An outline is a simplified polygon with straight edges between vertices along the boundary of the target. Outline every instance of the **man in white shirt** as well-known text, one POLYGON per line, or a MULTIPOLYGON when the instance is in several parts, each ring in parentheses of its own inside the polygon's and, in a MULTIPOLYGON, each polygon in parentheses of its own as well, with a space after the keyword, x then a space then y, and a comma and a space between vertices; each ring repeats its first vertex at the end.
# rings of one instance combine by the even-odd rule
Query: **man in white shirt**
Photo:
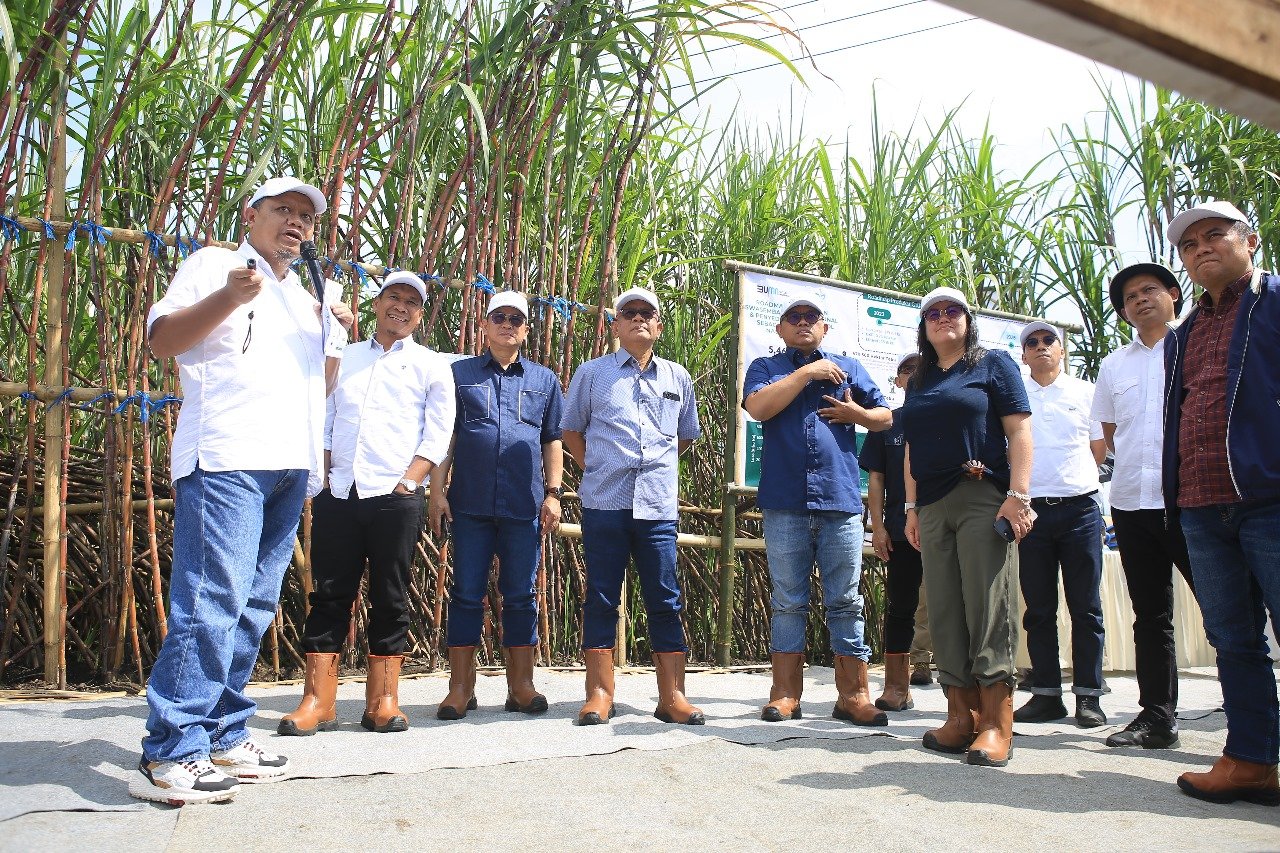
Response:
POLYGON ((1173 272, 1156 263, 1138 263, 1121 270, 1110 282, 1110 296, 1117 315, 1133 325, 1136 333, 1131 343, 1105 357, 1100 366, 1091 416, 1101 422, 1104 438, 1116 458, 1110 496, 1113 524, 1135 616, 1134 637, 1140 713, 1125 729, 1108 737, 1107 746, 1139 746, 1149 749, 1179 746, 1176 714, 1178 683, 1173 620, 1173 566, 1192 585, 1188 548, 1178 518, 1166 514, 1161 478, 1162 470, 1165 336, 1182 306, 1181 288, 1173 272))
POLYGON ((1088 728, 1106 724, 1099 697, 1106 692, 1101 671, 1104 634, 1100 596, 1103 522, 1096 496, 1099 488, 1098 465, 1106 454, 1100 425, 1089 416, 1094 390, 1090 383, 1066 374, 1062 369, 1065 352, 1059 332, 1052 325, 1038 321, 1027 325, 1020 334, 1024 362, 1032 374, 1024 380, 1031 408, 1034 452, 1030 485, 1031 505, 1037 516, 1033 530, 1019 543, 1020 583, 1026 608, 1023 621, 1033 670, 1021 687, 1034 695, 1013 715, 1016 722, 1043 722, 1065 718, 1057 626, 1059 567, 1072 624, 1071 648, 1077 725, 1088 728))
POLYGON ((408 729, 407 717, 398 705, 398 679, 408 645, 410 570, 424 520, 423 481, 447 453, 455 415, 454 385, 449 364, 442 356, 416 343, 411 336, 421 323, 427 291, 420 277, 400 270, 387 275, 372 304, 376 321, 374 336, 344 348, 337 386, 329 402, 325 433, 327 487, 313 501, 312 574, 314 587, 302 639, 306 660, 305 689, 299 707, 279 722, 280 735, 307 735, 336 728, 337 663, 367 562, 369 571, 368 673, 362 727, 375 732, 399 732, 408 729))
MULTIPOLYGON (((288 769, 287 758, 264 751, 251 740, 245 724, 257 706, 244 692, 257 658, 261 637, 274 618, 281 585, 293 548, 304 498, 320 489, 326 374, 336 375, 337 360, 323 358, 320 305, 289 267, 314 233, 316 217, 327 209, 320 190, 292 178, 272 178, 256 189, 243 213, 245 241, 235 250, 207 246, 181 264, 163 299, 152 306, 148 319, 148 343, 156 358, 177 357, 184 400, 171 448, 175 509, 168 631, 146 686, 150 711, 138 769, 128 788, 134 797, 177 805, 231 799, 241 782, 280 778, 288 769)), ((353 323, 350 310, 338 303, 327 308, 345 329, 353 323)))

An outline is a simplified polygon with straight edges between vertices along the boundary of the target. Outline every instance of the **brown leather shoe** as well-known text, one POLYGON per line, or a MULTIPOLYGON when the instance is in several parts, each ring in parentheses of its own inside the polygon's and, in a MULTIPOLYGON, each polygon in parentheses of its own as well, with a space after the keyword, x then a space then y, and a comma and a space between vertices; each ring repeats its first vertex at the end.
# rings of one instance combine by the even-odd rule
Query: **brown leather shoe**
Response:
POLYGON ((770 702, 762 709, 761 719, 765 721, 776 722, 788 719, 802 719, 802 712, 800 702, 803 690, 803 670, 805 658, 803 653, 773 653, 771 657, 772 667, 772 685, 770 693, 770 702))
POLYGON ((870 700, 867 670, 867 663, 853 656, 837 655, 835 659, 835 678, 838 697, 832 714, 834 718, 848 721, 856 725, 867 726, 884 726, 888 724, 888 715, 875 707, 870 700))
POLYGON ((580 710, 577 719, 577 725, 597 725, 607 723, 614 714, 613 696, 615 688, 612 647, 603 649, 584 649, 586 701, 580 710))
POLYGON ((980 711, 977 734, 966 755, 967 764, 1000 767, 1006 766, 1012 753, 1013 724, 1012 685, 1004 682, 992 685, 979 687, 980 711))
POLYGON ((945 686, 945 690, 948 701, 948 719, 941 727, 926 732, 922 739, 924 747, 931 750, 951 754, 962 754, 966 752, 976 736, 978 719, 977 709, 980 705, 980 693, 977 687, 962 688, 953 686, 945 686))
POLYGON ((1280 784, 1277 777, 1277 766, 1242 761, 1223 754, 1215 763, 1210 771, 1203 773, 1187 772, 1178 777, 1177 784, 1182 791, 1192 797, 1214 803, 1225 804, 1239 800, 1269 806, 1280 806, 1280 784))
POLYGON ((876 708, 887 711, 903 711, 913 709, 914 705, 909 688, 910 673, 909 653, 895 654, 885 653, 885 680, 883 693, 874 703, 876 708))
POLYGON ((369 654, 368 659, 368 676, 366 682, 366 708, 361 720, 361 726, 370 731, 381 733, 406 731, 408 727, 407 717, 398 706, 398 681, 404 659, 404 655, 380 656, 369 654))
POLYGON ((921 662, 913 665, 912 671, 909 682, 911 686, 926 686, 932 684, 934 680, 929 662, 921 662))
POLYGON ((448 694, 438 707, 436 715, 439 720, 455 720, 464 718, 469 710, 474 710, 478 707, 475 695, 476 673, 475 646, 450 646, 448 652, 450 669, 448 694))
POLYGON ((706 716, 700 709, 688 702, 684 694, 685 686, 685 671, 687 656, 685 652, 672 652, 660 653, 656 652, 652 655, 655 668, 659 692, 659 702, 653 716, 665 723, 674 723, 688 725, 704 725, 706 716))
POLYGON ((533 681, 536 648, 532 646, 504 647, 508 693, 504 710, 511 712, 517 711, 528 714, 540 714, 548 711, 548 703, 546 697, 535 689, 533 681))
POLYGON ((336 717, 336 695, 338 680, 338 653, 307 653, 303 696, 297 709, 284 717, 278 725, 278 734, 288 736, 310 736, 319 731, 333 731, 339 726, 336 717))

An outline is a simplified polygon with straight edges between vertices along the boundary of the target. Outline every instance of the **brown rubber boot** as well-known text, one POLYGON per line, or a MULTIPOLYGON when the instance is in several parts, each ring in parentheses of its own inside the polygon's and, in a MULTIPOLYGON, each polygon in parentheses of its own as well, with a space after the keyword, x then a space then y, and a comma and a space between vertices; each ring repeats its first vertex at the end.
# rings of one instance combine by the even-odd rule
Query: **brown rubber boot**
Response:
POLYGON ((773 682, 770 694, 770 701, 762 710, 761 719, 765 721, 776 722, 788 719, 802 719, 800 700, 803 689, 803 669, 805 658, 803 653, 773 653, 771 657, 773 682))
POLYGON ((614 706, 613 699, 615 686, 612 647, 603 649, 584 649, 586 700, 577 717, 577 725, 596 725, 607 723, 614 715, 614 706))
POLYGON ((310 736, 319 731, 333 731, 339 726, 336 717, 336 695, 338 680, 338 653, 307 653, 303 696, 297 709, 283 718, 277 727, 278 734, 288 736, 310 736))
POLYGON ((926 732, 923 738, 924 747, 931 750, 951 754, 962 754, 966 752, 976 736, 978 719, 977 710, 980 704, 980 694, 977 687, 962 688, 953 686, 945 686, 945 691, 948 701, 948 714, 947 721, 943 726, 926 732))
POLYGON ((548 703, 545 696, 536 691, 533 681, 536 648, 532 646, 504 647, 508 693, 504 710, 511 712, 516 711, 528 714, 540 714, 548 711, 548 703))
POLYGON ((474 710, 478 707, 475 695, 476 671, 475 646, 451 646, 448 650, 450 670, 448 694, 439 706, 436 715, 439 720, 456 720, 464 718, 469 710, 474 710))
POLYGON ((684 694, 685 686, 685 669, 687 657, 686 652, 672 652, 660 653, 654 652, 653 657, 659 692, 659 702, 653 716, 665 723, 675 723, 687 725, 705 725, 705 715, 700 709, 688 702, 684 694))
POLYGON ((999 683, 992 685, 979 687, 980 701, 980 713, 977 736, 967 752, 966 761, 972 765, 1002 767, 1007 765, 1012 752, 1013 723, 1012 686, 1006 683, 999 683))
POLYGON ((380 656, 369 654, 368 659, 368 676, 366 682, 366 706, 360 725, 370 731, 380 733, 407 731, 408 726, 407 717, 398 706, 398 681, 404 659, 404 655, 380 656))
POLYGON ((885 681, 883 693, 874 703, 876 708, 887 711, 903 711, 913 709, 914 705, 909 688, 910 676, 909 653, 897 654, 885 653, 885 681))
POLYGON ((1261 764, 1239 760, 1223 754, 1208 772, 1200 773, 1191 772, 1183 773, 1177 780, 1179 788, 1190 796, 1213 803, 1225 804, 1240 800, 1268 806, 1280 806, 1280 784, 1278 780, 1276 764, 1261 764))
POLYGON ((877 709, 870 700, 867 667, 867 663, 853 656, 837 655, 835 668, 836 684, 838 695, 832 717, 863 726, 884 726, 888 724, 887 714, 877 709))

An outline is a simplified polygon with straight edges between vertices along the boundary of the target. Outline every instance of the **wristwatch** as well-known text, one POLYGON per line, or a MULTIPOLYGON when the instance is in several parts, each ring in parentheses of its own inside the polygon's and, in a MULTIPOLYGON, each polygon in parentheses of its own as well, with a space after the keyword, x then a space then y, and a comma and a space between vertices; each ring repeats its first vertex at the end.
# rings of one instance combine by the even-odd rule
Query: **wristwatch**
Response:
POLYGON ((904 501, 904 512, 906 511, 913 510, 917 508, 917 503, 914 501, 904 501))
POLYGON ((544 491, 546 496, 556 496, 558 499, 562 497, 563 493, 563 486, 546 486, 544 491))
POLYGON ((420 486, 419 482, 406 477, 399 480, 399 485, 403 485, 408 492, 417 492, 420 486))

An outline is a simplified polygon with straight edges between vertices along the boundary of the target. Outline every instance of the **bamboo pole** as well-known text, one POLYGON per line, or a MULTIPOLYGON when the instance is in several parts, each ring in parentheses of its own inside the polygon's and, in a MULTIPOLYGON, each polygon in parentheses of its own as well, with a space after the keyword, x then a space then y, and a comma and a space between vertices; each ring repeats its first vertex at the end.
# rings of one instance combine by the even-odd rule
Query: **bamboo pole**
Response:
MULTIPOLYGON (((64 411, 54 406, 45 413, 43 505, 46 522, 43 526, 43 558, 44 680, 65 690, 65 670, 63 654, 65 635, 63 588, 61 572, 62 526, 60 511, 62 483, 62 453, 64 438, 64 411)), ((49 246, 45 314, 45 356, 44 385, 57 385, 63 381, 63 358, 64 270, 66 253, 49 246)), ((66 217, 66 113, 69 79, 64 69, 58 71, 52 112, 54 116, 50 141, 50 181, 47 209, 49 217, 66 217)), ((59 65, 64 59, 65 49, 59 40, 56 54, 59 65)))
MULTIPOLYGON (((105 507, 104 502, 88 502, 79 504, 68 504, 65 508, 65 516, 91 515, 102 512, 105 507)), ((174 503, 173 499, 160 499, 154 501, 155 509, 172 512, 174 503)), ((147 510, 146 504, 133 497, 133 512, 143 512, 147 510)), ((30 514, 35 518, 41 518, 45 515, 46 507, 33 507, 30 514)), ((16 518, 21 518, 27 515, 26 509, 22 507, 17 507, 12 510, 12 515, 16 518)), ((5 509, 0 509, 0 518, 7 514, 5 509)))

